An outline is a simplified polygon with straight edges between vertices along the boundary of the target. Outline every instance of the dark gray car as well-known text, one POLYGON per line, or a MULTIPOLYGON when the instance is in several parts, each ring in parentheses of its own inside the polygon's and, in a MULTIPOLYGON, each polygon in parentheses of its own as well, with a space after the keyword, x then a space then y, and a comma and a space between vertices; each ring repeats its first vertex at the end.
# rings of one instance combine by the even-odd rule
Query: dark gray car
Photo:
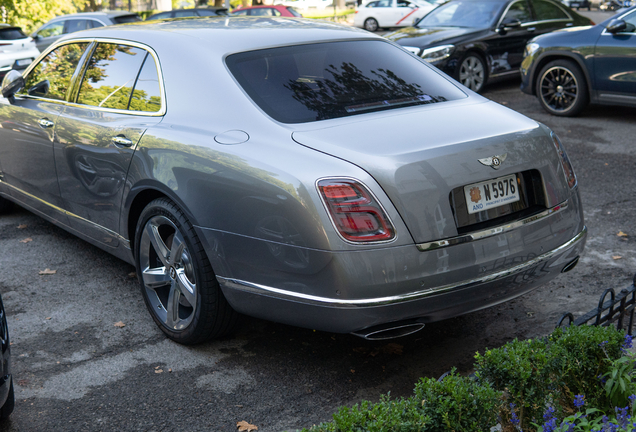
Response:
MULTIPOLYGON (((195 343, 230 332, 240 313, 319 330, 353 333, 368 338, 394 337, 420 329, 427 323, 480 309, 515 298, 575 266, 587 236, 574 172, 559 138, 545 126, 471 92, 422 60, 377 35, 343 26, 294 18, 230 17, 150 23, 95 29, 68 36, 46 52, 21 75, 14 70, 4 79, 0 104, 0 194, 137 267, 141 290, 153 319, 167 336, 181 343, 195 343)), ((68 287, 80 295, 82 287, 68 287)))
POLYGON ((42 52, 50 45, 66 34, 88 29, 111 25, 141 21, 141 18, 135 13, 120 11, 114 11, 110 12, 91 12, 71 14, 60 16, 52 19, 33 33, 31 36, 35 41, 38 49, 42 52))

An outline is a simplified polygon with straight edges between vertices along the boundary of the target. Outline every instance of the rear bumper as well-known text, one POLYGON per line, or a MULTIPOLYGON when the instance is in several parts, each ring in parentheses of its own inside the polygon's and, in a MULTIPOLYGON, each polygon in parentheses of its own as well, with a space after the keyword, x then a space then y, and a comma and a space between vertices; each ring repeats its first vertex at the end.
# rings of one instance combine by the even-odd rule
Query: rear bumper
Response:
MULTIPOLYGON (((573 202, 567 209, 529 226, 524 226, 486 238, 434 250, 420 251, 416 245, 346 253, 311 251, 306 256, 306 263, 324 255, 318 268, 287 275, 285 279, 275 277, 276 271, 274 264, 263 274, 240 272, 248 277, 232 277, 217 271, 217 278, 227 299, 236 310, 247 315, 307 328, 342 333, 354 332, 388 323, 413 319, 424 323, 442 320, 496 305, 526 293, 558 276, 565 267, 579 257, 584 247, 587 232, 579 213, 578 202, 573 202), (258 279, 275 283, 261 283, 258 279)), ((250 247, 253 256, 259 253, 250 247)))

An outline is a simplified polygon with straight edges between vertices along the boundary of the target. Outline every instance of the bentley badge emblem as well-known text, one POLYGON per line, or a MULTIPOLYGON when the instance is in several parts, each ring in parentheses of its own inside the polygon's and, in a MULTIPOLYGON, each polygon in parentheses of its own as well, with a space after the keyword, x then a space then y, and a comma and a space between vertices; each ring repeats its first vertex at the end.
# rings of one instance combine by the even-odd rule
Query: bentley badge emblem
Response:
POLYGON ((499 169, 500 167, 506 159, 507 157, 507 153, 505 153, 501 155, 497 155, 490 157, 479 159, 478 160, 481 164, 492 167, 494 169, 499 169))

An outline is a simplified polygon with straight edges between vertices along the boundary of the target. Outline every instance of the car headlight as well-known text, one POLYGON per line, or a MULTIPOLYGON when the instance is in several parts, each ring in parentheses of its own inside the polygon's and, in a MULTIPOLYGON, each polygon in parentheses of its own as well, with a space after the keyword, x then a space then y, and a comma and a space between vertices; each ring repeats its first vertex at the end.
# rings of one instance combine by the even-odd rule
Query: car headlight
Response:
POLYGON ((439 46, 431 48, 424 49, 421 56, 425 61, 432 63, 448 58, 451 55, 455 48, 454 45, 442 45, 444 46, 439 46))
POLYGON ((526 45, 523 56, 524 58, 532 55, 537 52, 540 48, 540 45, 537 43, 530 43, 526 45))

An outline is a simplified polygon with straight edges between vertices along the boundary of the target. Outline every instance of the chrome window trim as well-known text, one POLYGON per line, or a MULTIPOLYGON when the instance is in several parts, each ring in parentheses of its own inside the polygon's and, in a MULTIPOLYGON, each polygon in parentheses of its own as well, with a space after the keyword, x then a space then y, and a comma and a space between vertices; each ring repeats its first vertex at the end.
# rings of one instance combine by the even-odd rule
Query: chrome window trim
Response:
POLYGON ((339 238, 348 244, 352 245, 361 246, 381 244, 389 244, 398 240, 398 232, 389 214, 380 201, 366 184, 360 180, 352 177, 342 176, 330 176, 328 177, 321 177, 315 181, 315 187, 326 214, 339 238), (357 183, 363 186, 377 203, 384 213, 395 234, 393 238, 388 240, 361 242, 356 242, 345 239, 340 232, 329 212, 329 209, 318 186, 318 183, 323 180, 349 180, 357 183))
POLYGON ((560 212, 568 208, 569 204, 568 200, 565 201, 551 208, 534 215, 521 220, 480 231, 443 240, 417 244, 417 249, 423 252, 429 251, 483 239, 504 233, 518 228, 522 226, 528 225, 560 212))
POLYGON ((23 77, 26 77, 37 64, 52 51, 62 46, 74 43, 109 43, 132 46, 143 49, 152 55, 157 70, 160 89, 161 103, 161 110, 154 112, 147 112, 98 107, 84 104, 28 95, 23 95, 17 94, 16 97, 26 99, 33 99, 67 106, 94 110, 94 111, 150 117, 160 117, 165 115, 167 111, 163 75, 160 62, 154 49, 147 45, 141 43, 119 39, 109 38, 77 38, 79 39, 66 40, 50 47, 41 54, 23 73, 23 77))
POLYGON ((362 308, 383 306, 418 300, 460 289, 504 278, 525 270, 566 251, 585 238, 588 229, 584 226, 579 233, 562 245, 554 249, 525 262, 501 271, 480 277, 459 282, 425 289, 401 295, 373 298, 347 300, 323 297, 300 293, 226 277, 217 276, 218 282, 225 287, 259 295, 265 295, 288 301, 299 301, 303 303, 326 307, 362 308))

